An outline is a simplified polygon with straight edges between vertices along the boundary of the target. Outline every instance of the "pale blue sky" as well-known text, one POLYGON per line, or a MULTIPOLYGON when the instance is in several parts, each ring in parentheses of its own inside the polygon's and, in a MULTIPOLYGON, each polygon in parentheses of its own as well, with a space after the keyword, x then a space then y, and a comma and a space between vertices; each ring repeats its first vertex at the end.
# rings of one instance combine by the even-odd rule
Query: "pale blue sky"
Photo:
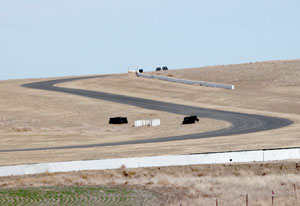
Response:
POLYGON ((49 0, 0 0, 0 79, 7 79, 91 74, 124 73, 128 67, 137 65, 147 70, 166 65, 171 69, 212 65, 238 63, 282 59, 294 59, 300 57, 300 0, 294 0, 184 0, 49 0))

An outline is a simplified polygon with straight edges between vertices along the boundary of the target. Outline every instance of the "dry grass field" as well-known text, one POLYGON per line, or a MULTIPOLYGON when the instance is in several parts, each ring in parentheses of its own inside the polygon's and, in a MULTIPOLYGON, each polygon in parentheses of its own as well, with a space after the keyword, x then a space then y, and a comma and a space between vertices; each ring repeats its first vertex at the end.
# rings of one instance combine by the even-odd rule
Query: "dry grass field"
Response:
MULTIPOLYGON (((200 123, 193 125, 180 126, 184 116, 142 109, 138 109, 132 106, 126 106, 103 101, 84 98, 73 95, 69 95, 53 92, 42 91, 20 87, 22 84, 33 81, 42 81, 43 79, 38 80, 20 80, 4 81, 0 82, 0 150, 23 148, 50 147, 54 146, 75 145, 112 142, 143 139, 156 138, 174 135, 187 134, 208 131, 227 127, 231 124, 223 121, 201 118, 200 123), (162 125, 157 127, 149 127, 145 126, 136 128, 134 126, 134 120, 145 119, 154 119, 157 118, 161 119, 162 125), (127 116, 129 121, 129 125, 108 125, 109 118, 114 116, 127 116)), ((114 154, 114 148, 106 148, 109 154, 103 156, 96 151, 102 151, 102 148, 81 150, 78 154, 75 150, 51 151, 25 152, 11 152, 2 153, 0 160, 0 164, 4 165, 65 160, 83 159, 91 159, 121 156, 123 154, 114 154)))
MULTIPOLYGON (((200 80, 219 83, 234 84, 236 89, 232 91, 228 90, 189 85, 178 84, 156 80, 139 78, 132 74, 120 74, 99 78, 76 81, 60 84, 58 86, 100 91, 207 108, 288 118, 294 121, 294 124, 284 128, 254 133, 205 139, 150 144, 95 148, 15 152, 0 152, 0 165, 11 165, 27 163, 63 161, 85 159, 98 159, 154 155, 177 154, 270 148, 300 147, 300 59, 290 61, 276 61, 175 70, 153 73, 180 78, 200 80)), ((213 130, 231 126, 226 122, 201 118, 198 124, 181 126, 183 116, 137 108, 130 106, 61 93, 24 88, 19 85, 50 79, 27 79, 25 80, 14 80, 0 81, 0 150, 8 149, 44 147, 87 144, 161 137, 173 135, 186 134, 213 130), (149 127, 133 128, 133 121, 139 119, 153 119, 160 118, 162 125, 157 127, 149 127), (108 119, 113 116, 127 116, 130 124, 120 126, 108 124, 108 119)), ((127 190, 148 191, 157 198, 157 205, 215 205, 217 198, 219 205, 244 205, 246 193, 249 198, 249 205, 271 205, 272 189, 275 193, 274 205, 299 205, 300 193, 299 161, 252 164, 199 165, 171 167, 130 169, 122 168, 115 170, 33 175, 20 177, 0 177, 1 194, 9 188, 46 187, 60 187, 70 186, 123 188, 127 190)))
MULTIPOLYGON (((278 162, 276 163, 250 164, 202 165, 166 167, 131 169, 121 168, 117 170, 95 171, 87 171, 68 173, 47 174, 0 178, 0 194, 10 188, 41 188, 56 187, 58 192, 64 188, 77 186, 81 190, 91 187, 103 189, 103 187, 116 188, 128 190, 145 191, 155 197, 156 202, 152 201, 141 205, 196 206, 216 205, 216 198, 220 206, 235 206, 246 205, 246 195, 248 195, 249 206, 257 206, 272 205, 271 200, 272 190, 275 194, 274 205, 287 206, 294 206, 300 204, 300 163, 290 162, 278 162)), ((79 196, 72 193, 73 197, 73 204, 84 205, 79 203, 85 201, 85 192, 79 196)), ((61 195, 57 197, 65 200, 64 196, 61 195)), ((42 199, 46 203, 48 198, 42 199)), ((104 203, 100 205, 113 205, 104 203)), ((107 195, 105 192, 99 195, 107 195)), ((58 205, 54 203, 48 205, 58 205)), ((130 204, 139 206, 140 204, 130 204)))
POLYGON ((192 141, 192 143, 185 141, 186 145, 189 145, 190 151, 180 147, 182 152, 193 152, 191 151, 206 152, 228 150, 267 148, 299 146, 299 138, 300 128, 299 124, 300 116, 300 60, 293 60, 289 61, 278 61, 262 62, 245 64, 208 67, 179 70, 172 70, 152 73, 169 76, 167 75, 171 75, 178 78, 200 80, 221 83, 234 84, 236 89, 232 91, 230 90, 203 87, 195 85, 186 85, 173 83, 152 79, 137 78, 134 74, 122 74, 111 77, 70 82, 59 85, 60 86, 78 88, 122 94, 139 97, 170 102, 201 107, 224 110, 288 118, 294 121, 293 125, 281 129, 250 134, 239 135, 228 137, 222 137, 192 141))
MULTIPOLYGON (((112 147, 21 152, 9 152, 1 153, 0 165, 10 165, 26 163, 61 161, 84 159, 96 159, 153 155, 180 154, 236 150, 290 147, 300 146, 300 60, 292 60, 290 61, 276 61, 220 66, 153 72, 163 75, 171 75, 178 78, 202 80, 212 82, 234 84, 236 89, 232 91, 228 90, 190 85, 177 84, 158 80, 137 78, 134 74, 120 74, 99 78, 82 80, 59 84, 57 86, 77 88, 114 93, 194 106, 224 110, 288 118, 294 121, 293 125, 284 128, 256 133, 214 138, 142 145, 132 145, 112 147)), ((0 82, 0 149, 30 148, 99 143, 161 137, 174 135, 187 134, 224 128, 230 125, 226 122, 202 118, 198 124, 181 126, 183 116, 137 108, 130 106, 61 93, 24 88, 19 86, 26 83, 41 81, 50 79, 27 79, 25 80, 9 80, 0 82), (160 118, 163 125, 156 127, 149 127, 133 128, 133 121, 140 119, 152 119, 160 118), (125 116, 129 118, 130 124, 119 126, 108 124, 108 119, 113 116, 125 116)))
POLYGON ((195 80, 201 80, 210 82, 230 84, 236 85, 234 91, 204 87, 196 85, 186 85, 167 82, 151 79, 139 79, 133 74, 122 74, 104 78, 70 82, 61 85, 66 86, 96 90, 154 99, 162 99, 171 102, 181 102, 185 104, 200 105, 208 104, 213 108, 219 108, 216 106, 221 106, 239 109, 239 108, 292 114, 300 115, 300 91, 300 60, 292 60, 288 61, 275 61, 252 63, 233 65, 225 65, 186 69, 172 70, 151 73, 155 74, 168 76, 171 75, 177 78, 195 80))

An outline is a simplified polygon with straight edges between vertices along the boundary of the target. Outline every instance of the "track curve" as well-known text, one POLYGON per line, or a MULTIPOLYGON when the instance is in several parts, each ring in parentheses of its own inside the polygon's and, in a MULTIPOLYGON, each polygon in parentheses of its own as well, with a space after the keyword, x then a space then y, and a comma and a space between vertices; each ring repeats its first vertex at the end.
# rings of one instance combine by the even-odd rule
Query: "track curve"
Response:
POLYGON ((34 151, 40 150, 61 149, 87 148, 92 147, 115 146, 121 145, 138 144, 164 142, 171 141, 206 138, 221 136, 225 136, 256 132, 280 128, 287 126, 293 123, 291 120, 282 118, 263 116, 262 115, 248 114, 209 109, 183 105, 164 102, 145 99, 127 96, 88 90, 58 87, 54 85, 56 84, 70 81, 104 77, 106 76, 91 76, 87 77, 80 77, 54 80, 24 84, 23 87, 37 89, 60 92, 70 94, 76 95, 118 103, 125 104, 142 108, 147 109, 160 111, 183 115, 195 115, 202 117, 230 122, 232 124, 230 127, 213 131, 206 132, 186 135, 165 137, 153 139, 136 140, 130 141, 105 143, 99 144, 78 145, 51 147, 17 149, 0 150, 0 152, 34 151))

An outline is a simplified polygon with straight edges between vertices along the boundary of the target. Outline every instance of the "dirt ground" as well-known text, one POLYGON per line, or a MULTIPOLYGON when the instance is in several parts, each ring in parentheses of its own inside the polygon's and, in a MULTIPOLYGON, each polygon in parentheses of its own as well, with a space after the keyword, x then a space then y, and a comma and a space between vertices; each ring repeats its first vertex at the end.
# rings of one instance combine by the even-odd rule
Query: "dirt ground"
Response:
POLYGON ((288 206, 300 204, 300 161, 294 161, 288 162, 272 162, 260 164, 231 164, 209 165, 199 165, 168 167, 130 169, 122 168, 116 170, 94 171, 87 171, 68 173, 47 174, 0 178, 0 189, 10 188, 43 187, 90 186, 102 186, 114 188, 119 188, 148 190, 153 193, 157 194, 159 205, 189 206, 192 205, 216 205, 216 199, 219 205, 237 206, 246 205, 246 195, 248 195, 248 200, 249 206, 258 206, 271 205, 272 201, 272 191, 274 191, 274 205, 288 206))
MULTIPOLYGON (((181 78, 200 80, 219 83, 234 84, 236 90, 229 90, 172 83, 158 80, 137 78, 134 74, 120 74, 99 78, 76 81, 57 85, 58 86, 77 88, 114 93, 200 107, 288 118, 294 121, 293 125, 284 128, 256 133, 214 138, 163 143, 96 148, 19 152, 9 152, 1 153, 0 160, 0 165, 11 165, 27 163, 62 161, 85 159, 97 159, 140 156, 227 151, 271 148, 300 147, 300 60, 292 60, 290 61, 275 61, 244 64, 173 70, 153 73, 181 78)), ((135 108, 135 107, 61 93, 23 88, 19 85, 31 82, 41 81, 50 79, 27 79, 25 80, 14 80, 0 81, 0 149, 30 148, 99 143, 161 137, 173 135, 187 134, 218 129, 230 126, 227 122, 205 119, 200 119, 200 123, 187 126, 181 126, 182 116, 167 113, 135 108), (140 119, 153 119, 160 118, 163 125, 156 127, 149 127, 133 128, 133 121, 140 119), (127 116, 131 124, 122 126, 110 125, 106 121, 113 116, 127 116)))

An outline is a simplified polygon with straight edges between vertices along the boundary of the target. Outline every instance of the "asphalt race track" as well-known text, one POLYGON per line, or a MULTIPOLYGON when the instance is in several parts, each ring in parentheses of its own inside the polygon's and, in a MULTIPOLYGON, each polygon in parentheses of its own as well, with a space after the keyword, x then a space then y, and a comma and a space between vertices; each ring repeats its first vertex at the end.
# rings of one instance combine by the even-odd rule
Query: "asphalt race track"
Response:
POLYGON ((133 97, 100 92, 79 89, 65 88, 55 86, 55 84, 71 81, 92 78, 106 77, 104 76, 91 76, 89 77, 83 77, 63 79, 54 80, 32 83, 22 85, 23 87, 37 89, 53 91, 82 96, 90 98, 99 99, 112 102, 125 104, 135 106, 141 108, 166 112, 183 115, 195 115, 202 117, 226 121, 232 124, 230 127, 214 131, 178 136, 173 136, 160 138, 117 142, 98 144, 79 145, 67 146, 32 148, 9 149, 5 150, 0 150, 0 152, 34 151, 43 150, 63 149, 84 148, 122 145, 151 143, 172 141, 194 139, 204 138, 233 135, 256 132, 280 128, 287 126, 293 123, 293 121, 287 119, 256 115, 208 109, 182 105, 133 97))

